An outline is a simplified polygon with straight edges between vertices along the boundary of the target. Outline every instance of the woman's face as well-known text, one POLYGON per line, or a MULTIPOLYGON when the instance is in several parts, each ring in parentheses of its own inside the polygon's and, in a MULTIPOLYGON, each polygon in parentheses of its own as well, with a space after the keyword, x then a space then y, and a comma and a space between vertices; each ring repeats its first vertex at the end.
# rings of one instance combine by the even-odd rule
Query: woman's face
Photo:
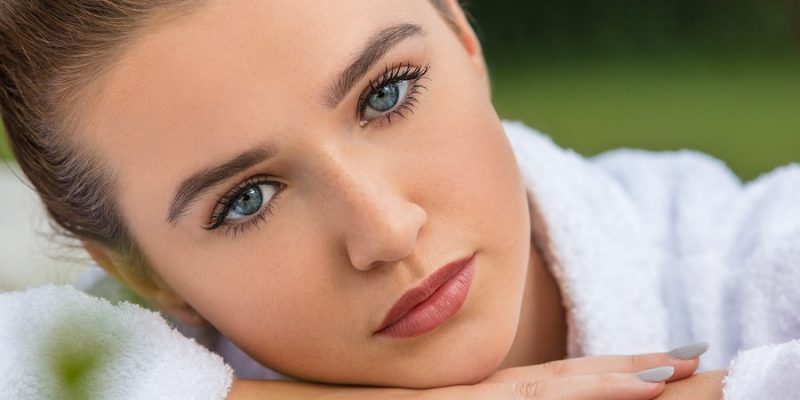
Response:
POLYGON ((529 254, 529 222, 525 194, 513 155, 489 98, 488 82, 479 51, 468 35, 456 35, 427 0, 399 1, 357 0, 322 2, 309 0, 212 1, 195 12, 148 29, 91 90, 81 138, 108 166, 117 179, 117 201, 134 237, 159 276, 208 321, 255 358, 284 373, 306 379, 341 383, 425 387, 474 382, 490 374, 505 357, 516 333, 529 254), (446 264, 473 255, 472 280, 461 308, 454 295, 416 318, 417 330, 400 336, 378 331, 395 302, 446 264))

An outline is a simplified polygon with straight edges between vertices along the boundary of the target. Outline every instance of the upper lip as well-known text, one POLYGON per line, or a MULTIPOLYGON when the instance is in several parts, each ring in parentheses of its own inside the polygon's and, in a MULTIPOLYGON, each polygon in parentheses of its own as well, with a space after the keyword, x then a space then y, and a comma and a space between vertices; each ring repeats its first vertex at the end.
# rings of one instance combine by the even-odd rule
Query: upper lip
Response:
POLYGON ((474 256, 473 254, 459 260, 448 263, 437 270, 433 273, 419 285, 409 290, 402 295, 388 312, 376 333, 400 320, 411 310, 418 305, 426 300, 438 290, 443 284, 447 282, 464 269, 474 256))

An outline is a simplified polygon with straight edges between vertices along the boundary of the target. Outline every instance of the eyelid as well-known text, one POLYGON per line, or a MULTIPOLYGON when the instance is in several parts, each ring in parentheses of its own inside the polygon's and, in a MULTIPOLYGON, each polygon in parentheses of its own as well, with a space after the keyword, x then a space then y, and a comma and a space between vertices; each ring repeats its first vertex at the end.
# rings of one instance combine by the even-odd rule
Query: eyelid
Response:
POLYGON ((372 92, 377 90, 382 86, 397 79, 400 75, 406 75, 411 72, 414 71, 418 73, 420 77, 425 75, 429 68, 429 64, 420 65, 410 62, 400 62, 402 63, 389 64, 385 64, 384 69, 377 77, 370 79, 367 83, 367 87, 359 94, 359 100, 363 99, 372 92), (402 74, 399 71, 404 70, 402 74))

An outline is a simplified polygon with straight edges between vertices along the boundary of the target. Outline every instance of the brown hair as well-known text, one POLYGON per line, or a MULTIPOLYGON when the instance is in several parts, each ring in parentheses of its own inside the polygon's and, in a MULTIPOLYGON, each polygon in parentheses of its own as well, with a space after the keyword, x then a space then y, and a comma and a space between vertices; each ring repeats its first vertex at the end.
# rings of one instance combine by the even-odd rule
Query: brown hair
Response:
MULTIPOLYGON (((114 201, 114 180, 96 157, 85 151, 70 133, 73 129, 71 110, 80 99, 77 93, 107 68, 140 31, 158 19, 185 14, 196 8, 204 0, 83 0, 63 1, 41 0, 0 0, 0 109, 16 160, 37 191, 58 231, 71 237, 104 245, 119 255, 144 278, 148 271, 147 264, 138 250, 114 201)), ((430 0, 449 24, 453 25, 444 0, 430 0)))
POLYGON ((78 92, 106 68, 139 31, 159 17, 178 14, 191 9, 201 0, 95 0, 73 1, 27 0, 0 0, 0 108, 13 153, 22 170, 36 189, 57 231, 71 237, 104 245, 121 257, 144 277, 146 263, 141 258, 114 201, 113 178, 98 160, 75 141, 75 135, 71 135, 70 113, 78 92))

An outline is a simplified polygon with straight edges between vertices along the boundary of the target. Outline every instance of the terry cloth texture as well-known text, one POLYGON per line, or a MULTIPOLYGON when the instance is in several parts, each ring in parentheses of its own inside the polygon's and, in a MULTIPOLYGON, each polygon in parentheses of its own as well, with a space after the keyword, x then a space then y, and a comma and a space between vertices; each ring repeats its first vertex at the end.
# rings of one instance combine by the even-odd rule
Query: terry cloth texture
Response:
POLYGON ((113 305, 104 300, 89 296, 69 286, 46 286, 25 291, 0 294, 0 399, 128 399, 133 400, 224 399, 232 382, 232 370, 219 357, 176 331, 158 314, 128 303, 113 305))
POLYGON ((701 369, 731 368, 725 384, 726 399, 797 399, 800 388, 800 332, 800 165, 782 167, 744 186, 721 162, 703 154, 687 151, 658 153, 630 150, 616 150, 591 159, 557 147, 550 139, 518 123, 504 124, 528 188, 543 221, 548 239, 545 252, 560 286, 568 315, 568 353, 572 356, 660 351, 702 340, 711 342, 711 350, 701 359, 701 369))

